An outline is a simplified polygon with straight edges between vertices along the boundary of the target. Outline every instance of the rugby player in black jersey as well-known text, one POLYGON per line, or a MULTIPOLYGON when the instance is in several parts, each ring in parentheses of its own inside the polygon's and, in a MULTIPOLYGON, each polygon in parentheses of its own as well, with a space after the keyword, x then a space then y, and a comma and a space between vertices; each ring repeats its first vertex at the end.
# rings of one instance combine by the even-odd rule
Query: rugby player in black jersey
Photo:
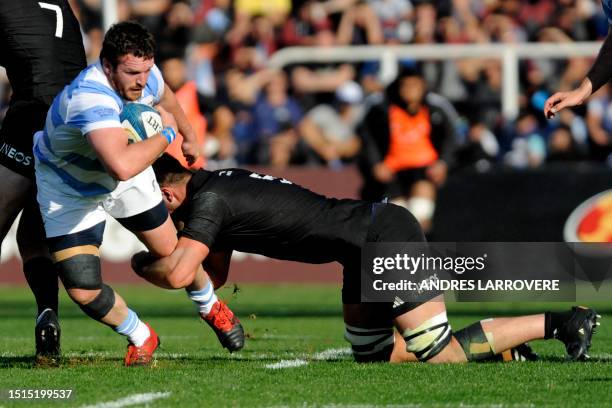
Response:
POLYGON ((361 303, 360 288, 360 270, 361 250, 366 242, 422 242, 424 237, 417 221, 408 211, 398 206, 347 199, 342 200, 326 198, 285 180, 240 169, 227 169, 213 172, 202 170, 193 173, 183 168, 176 160, 167 155, 155 162, 154 167, 166 204, 176 221, 184 222, 177 247, 171 256, 155 259, 145 253, 135 254, 132 264, 137 273, 156 284, 167 287, 166 278, 175 274, 186 280, 202 264, 219 286, 225 279, 232 250, 261 254, 272 258, 312 263, 338 262, 344 266, 342 296, 346 328, 345 338, 350 341, 356 361, 387 361, 391 359, 395 342, 393 327, 403 336, 407 353, 394 353, 401 359, 426 361, 434 363, 486 360, 531 340, 556 338, 564 342, 569 357, 573 360, 588 358, 588 350, 598 316, 592 309, 577 307, 563 313, 548 312, 535 315, 482 320, 458 331, 452 331, 447 319, 445 305, 440 292, 431 292, 429 301, 422 303, 396 301, 392 304, 361 303))
POLYGON ((27 281, 36 299, 38 310, 35 333, 36 341, 37 356, 55 356, 59 354, 60 329, 57 320, 58 294, 58 279, 45 244, 45 235, 36 198, 34 181, 33 134, 43 128, 48 109, 56 94, 87 65, 79 24, 66 0, 0 0, 0 64, 5 68, 12 90, 10 104, 0 131, 0 235, 1 243, 20 211, 23 210, 17 233, 17 240, 27 281))

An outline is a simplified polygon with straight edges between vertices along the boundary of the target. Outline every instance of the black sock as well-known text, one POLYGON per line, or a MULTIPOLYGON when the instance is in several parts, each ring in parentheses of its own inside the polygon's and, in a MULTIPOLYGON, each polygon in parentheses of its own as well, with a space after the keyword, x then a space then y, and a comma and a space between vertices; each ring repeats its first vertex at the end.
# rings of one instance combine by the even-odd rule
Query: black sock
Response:
POLYGON ((58 277, 55 265, 50 259, 42 257, 38 257, 28 260, 23 266, 24 273, 29 286, 35 297, 38 309, 38 314, 48 308, 52 309, 57 315, 58 311, 58 277))
POLYGON ((556 338, 556 333, 562 326, 572 315, 572 311, 568 311, 564 312, 545 312, 545 339, 556 338))

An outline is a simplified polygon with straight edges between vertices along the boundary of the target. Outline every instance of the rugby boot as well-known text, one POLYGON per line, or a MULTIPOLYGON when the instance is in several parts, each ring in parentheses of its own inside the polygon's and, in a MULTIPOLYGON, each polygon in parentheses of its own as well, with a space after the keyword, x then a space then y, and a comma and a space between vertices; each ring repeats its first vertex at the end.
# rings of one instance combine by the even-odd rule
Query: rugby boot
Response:
POLYGON ((554 331, 553 336, 564 343, 569 359, 573 361, 579 360, 583 361, 589 359, 588 351, 591 345, 591 339, 596 327, 600 324, 597 320, 602 317, 592 309, 580 306, 574 306, 571 310, 568 317, 559 328, 554 331))
POLYGON ((36 321, 35 332, 36 356, 37 360, 46 359, 57 360, 60 356, 60 339, 61 331, 58 319, 56 314, 52 309, 47 308, 39 315, 36 321))
POLYGON ((138 347, 130 342, 128 345, 128 350, 124 360, 125 366, 147 366, 151 364, 153 360, 153 354, 160 344, 160 339, 148 323, 145 323, 151 333, 142 346, 138 347))
POLYGON ((220 300, 217 300, 208 314, 204 315, 200 314, 201 318, 213 329, 223 347, 227 349, 231 352, 238 351, 243 348, 245 338, 243 328, 238 319, 225 303, 220 300))

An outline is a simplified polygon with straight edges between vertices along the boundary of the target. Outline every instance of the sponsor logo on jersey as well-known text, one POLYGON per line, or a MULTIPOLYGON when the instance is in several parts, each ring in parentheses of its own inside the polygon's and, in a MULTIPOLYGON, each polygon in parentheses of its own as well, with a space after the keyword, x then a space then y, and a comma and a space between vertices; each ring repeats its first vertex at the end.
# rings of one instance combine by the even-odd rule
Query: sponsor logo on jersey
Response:
POLYGON ((571 213, 566 222, 564 228, 564 240, 567 242, 612 242, 612 190, 607 190, 588 199, 581 204, 571 213))
POLYGON ((0 153, 6 156, 10 159, 15 161, 25 166, 29 166, 32 162, 32 156, 26 154, 16 149, 7 143, 3 143, 0 147, 0 153))

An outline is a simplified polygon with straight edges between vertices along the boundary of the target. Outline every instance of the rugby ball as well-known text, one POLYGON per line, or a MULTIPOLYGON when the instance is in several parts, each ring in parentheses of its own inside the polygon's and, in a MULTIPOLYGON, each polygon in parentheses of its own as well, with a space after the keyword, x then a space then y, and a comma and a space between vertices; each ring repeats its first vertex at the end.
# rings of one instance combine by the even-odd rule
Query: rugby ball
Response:
POLYGON ((130 143, 140 142, 155 134, 159 133, 163 128, 161 117, 158 111, 149 105, 131 102, 124 105, 123 109, 120 114, 120 120, 123 127, 127 132, 130 143))

